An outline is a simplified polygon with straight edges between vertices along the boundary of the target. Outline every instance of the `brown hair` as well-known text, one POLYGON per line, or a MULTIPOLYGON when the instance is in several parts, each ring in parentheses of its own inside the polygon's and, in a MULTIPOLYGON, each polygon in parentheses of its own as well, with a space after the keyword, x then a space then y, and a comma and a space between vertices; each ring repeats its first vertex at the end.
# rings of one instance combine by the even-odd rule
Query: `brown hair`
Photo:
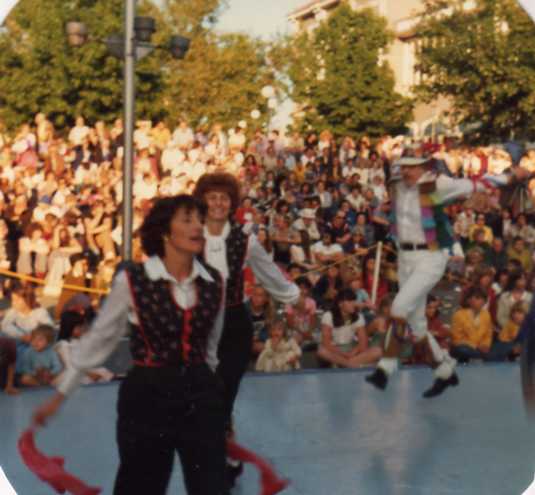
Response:
POLYGON ((170 224, 175 214, 178 210, 183 209, 188 212, 196 210, 203 219, 204 217, 204 206, 192 196, 188 194, 181 194, 176 196, 159 198, 151 208, 138 231, 141 241, 141 245, 143 250, 147 256, 158 256, 163 257, 165 253, 164 244, 164 238, 170 231, 170 224))
POLYGON ((29 308, 34 309, 39 306, 36 299, 35 288, 34 286, 28 283, 19 283, 14 286, 11 290, 11 295, 16 294, 23 299, 29 308))
POLYGON ((34 232, 40 230, 42 233, 43 229, 43 228, 40 223, 36 222, 31 222, 28 226, 25 231, 25 236, 29 238, 31 238, 34 232))
POLYGON ((39 335, 44 337, 47 341, 49 345, 53 343, 55 339, 56 335, 56 331, 53 327, 49 325, 42 324, 37 327, 30 333, 32 338, 39 335))
POLYGON ((525 315, 526 314, 526 310, 523 303, 521 301, 514 303, 510 310, 510 317, 512 317, 514 313, 519 313, 519 312, 525 315))
POLYGON ((238 207, 240 203, 240 186, 239 182, 232 174, 224 172, 204 173, 199 179, 193 192, 193 196, 198 200, 205 204, 205 194, 211 191, 221 191, 227 193, 231 200, 231 209, 233 213, 238 207))

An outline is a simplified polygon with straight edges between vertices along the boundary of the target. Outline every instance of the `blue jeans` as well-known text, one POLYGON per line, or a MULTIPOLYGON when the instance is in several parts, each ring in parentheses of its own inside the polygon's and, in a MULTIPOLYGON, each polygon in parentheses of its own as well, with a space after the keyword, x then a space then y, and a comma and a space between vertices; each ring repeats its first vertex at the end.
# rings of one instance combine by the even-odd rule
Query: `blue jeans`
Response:
POLYGON ((467 362, 471 359, 486 359, 487 355, 483 353, 477 349, 467 345, 460 345, 458 346, 452 346, 450 353, 452 357, 456 359, 460 362, 467 362))
POLYGON ((511 353, 515 344, 512 342, 503 342, 497 339, 492 346, 490 351, 487 356, 486 359, 490 361, 505 361, 511 353))

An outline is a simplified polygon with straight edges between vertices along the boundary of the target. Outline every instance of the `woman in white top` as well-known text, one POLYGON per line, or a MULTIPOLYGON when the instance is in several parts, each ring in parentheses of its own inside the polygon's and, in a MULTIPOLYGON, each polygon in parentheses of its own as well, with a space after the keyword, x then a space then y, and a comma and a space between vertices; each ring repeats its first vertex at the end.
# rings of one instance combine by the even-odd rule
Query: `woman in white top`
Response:
POLYGON ((52 242, 52 250, 48 259, 48 271, 46 279, 46 284, 44 290, 44 294, 48 296, 56 297, 60 295, 64 275, 71 269, 70 257, 74 254, 82 252, 82 247, 76 238, 72 236, 68 228, 62 225, 58 225, 54 231, 52 242))
MULTIPOLYGON (((244 268, 247 264, 252 270, 258 282, 279 302, 290 304, 295 303, 299 296, 299 289, 295 284, 287 280, 257 239, 255 235, 246 233, 241 225, 231 222, 240 203, 240 184, 232 174, 218 172, 203 175, 196 185, 194 196, 207 205, 204 233, 206 240, 204 251, 204 257, 207 263, 221 272, 226 281, 225 317, 222 335, 218 351, 219 363, 218 372, 225 386, 225 401, 229 436, 233 433, 231 418, 240 383, 250 361, 252 351, 254 330, 251 317, 244 303, 244 268)), ((241 474, 241 466, 239 466, 234 475, 241 474)))
POLYGON ((113 495, 151 494, 166 495, 177 451, 181 460, 186 490, 189 495, 227 495, 225 472, 225 418, 221 384, 214 372, 217 362, 215 351, 221 333, 225 285, 220 273, 195 258, 203 250, 202 217, 203 208, 188 194, 158 200, 147 216, 140 230, 144 250, 149 258, 143 263, 126 263, 123 270, 116 275, 111 291, 88 333, 70 345, 70 362, 59 382, 54 396, 36 410, 33 418, 35 424, 42 425, 57 412, 64 401, 78 386, 89 370, 102 364, 128 332, 134 365, 120 385, 118 402, 117 439, 120 462, 113 495))
POLYGON ((356 309, 356 293, 350 289, 342 289, 338 294, 335 300, 332 311, 325 312, 322 318, 321 325, 322 336, 320 346, 318 350, 318 357, 322 360, 334 365, 347 368, 354 368, 375 363, 381 358, 382 352, 380 347, 368 347, 368 337, 366 332, 364 318, 356 309))
POLYGON ((17 261, 17 272, 24 274, 34 274, 37 276, 44 276, 47 271, 47 259, 50 248, 49 244, 43 237, 43 230, 40 224, 33 223, 29 225, 25 236, 19 239, 19 253, 17 261))
POLYGON ((1 324, 1 332, 17 341, 17 351, 20 352, 25 350, 29 344, 32 331, 40 325, 54 325, 53 321, 48 311, 37 303, 35 293, 35 289, 30 285, 17 284, 11 290, 11 306, 6 313, 1 324))

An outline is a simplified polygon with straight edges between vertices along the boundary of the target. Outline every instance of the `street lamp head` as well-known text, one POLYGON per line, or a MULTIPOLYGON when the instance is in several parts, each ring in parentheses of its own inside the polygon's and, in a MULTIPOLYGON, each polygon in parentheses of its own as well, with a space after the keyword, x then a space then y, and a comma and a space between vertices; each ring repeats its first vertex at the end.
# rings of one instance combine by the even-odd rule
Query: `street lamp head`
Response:
POLYGON ((124 37, 120 34, 115 33, 107 37, 104 41, 109 53, 116 58, 121 59, 124 57, 124 37))
POLYGON ((176 35, 171 37, 170 42, 170 49, 172 56, 176 59, 183 59, 188 51, 190 46, 190 39, 180 36, 176 35))
POLYGON ((88 31, 86 26, 84 23, 71 21, 66 24, 66 29, 67 39, 70 46, 78 47, 83 45, 87 41, 88 35, 88 31))
POLYGON ((156 31, 156 27, 155 20, 150 17, 146 17, 136 16, 134 22, 134 31, 135 29, 136 40, 147 43, 151 41, 152 34, 156 31))

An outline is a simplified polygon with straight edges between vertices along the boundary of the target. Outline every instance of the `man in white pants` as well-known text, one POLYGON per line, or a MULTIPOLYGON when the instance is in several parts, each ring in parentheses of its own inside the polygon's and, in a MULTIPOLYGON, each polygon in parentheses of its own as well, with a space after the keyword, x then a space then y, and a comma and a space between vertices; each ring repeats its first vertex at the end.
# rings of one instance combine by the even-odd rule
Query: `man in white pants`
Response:
POLYGON ((398 272, 399 290, 392 304, 391 313, 393 322, 386 335, 383 357, 379 362, 374 373, 366 377, 366 381, 381 389, 385 389, 390 375, 394 373, 398 365, 398 358, 407 322, 416 338, 415 351, 434 369, 435 382, 423 395, 426 399, 439 395, 448 387, 459 383, 455 370, 456 361, 444 350, 440 348, 432 334, 428 332, 425 310, 428 294, 445 273, 448 256, 442 251, 453 246, 453 233, 443 206, 458 198, 491 188, 510 184, 512 180, 525 178, 529 173, 523 169, 516 168, 513 175, 486 175, 479 179, 455 179, 442 175, 437 175, 432 169, 432 159, 421 157, 403 157, 394 165, 399 165, 401 173, 393 178, 390 192, 391 206, 391 230, 398 243, 398 272))

